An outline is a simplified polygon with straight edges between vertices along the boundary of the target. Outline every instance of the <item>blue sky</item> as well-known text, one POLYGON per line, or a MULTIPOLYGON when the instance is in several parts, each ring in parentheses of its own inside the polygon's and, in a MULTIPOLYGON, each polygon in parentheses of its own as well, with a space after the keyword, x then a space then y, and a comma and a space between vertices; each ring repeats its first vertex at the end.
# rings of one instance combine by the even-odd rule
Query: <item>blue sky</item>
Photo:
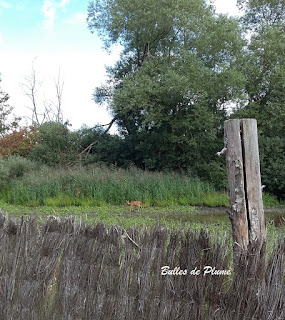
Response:
POLYGON ((20 84, 25 83, 25 78, 31 74, 33 64, 37 75, 39 87, 37 97, 40 111, 43 105, 43 100, 49 99, 54 101, 55 97, 54 81, 60 71, 62 81, 64 81, 63 94, 63 114, 65 119, 70 121, 74 129, 78 128, 84 123, 90 126, 100 123, 107 123, 111 117, 104 108, 96 106, 92 98, 93 89, 105 80, 105 65, 112 65, 119 57, 119 50, 115 48, 113 54, 109 55, 102 48, 102 44, 95 34, 91 34, 87 27, 86 21, 88 1, 80 0, 25 0, 21 1, 9 0, 0 0, 0 69, 2 81, 1 88, 10 95, 10 103, 15 109, 15 114, 29 117, 31 113, 29 109, 30 103, 20 84))
POLYGON ((55 48, 59 50, 66 48, 82 47, 84 49, 88 49, 91 42, 100 49, 100 44, 94 36, 88 30, 86 24, 86 16, 88 1, 76 0, 47 0, 43 1, 37 0, 30 1, 26 0, 20 1, 0 1, 0 30, 2 37, 2 44, 10 48, 29 50, 34 50, 34 48, 43 49, 51 49, 55 48))
MULTIPOLYGON (((54 100, 54 81, 60 71, 61 78, 64 82, 63 93, 63 111, 64 119, 71 121, 72 128, 76 129, 83 125, 93 126, 97 123, 107 124, 111 117, 106 109, 95 105, 91 97, 95 87, 103 83, 106 76, 105 71, 105 65, 112 65, 119 57, 119 47, 114 47, 111 54, 106 53, 102 48, 102 43, 95 34, 91 34, 86 23, 88 0, 0 0, 0 58, 1 88, 10 95, 10 105, 14 106, 15 113, 20 116, 30 116, 30 101, 25 95, 21 86, 25 82, 25 78, 30 75, 33 64, 39 81, 39 87, 37 95, 39 109, 45 99, 54 100)), ((214 0, 218 12, 236 14, 237 12, 235 6, 236 0, 214 0)))

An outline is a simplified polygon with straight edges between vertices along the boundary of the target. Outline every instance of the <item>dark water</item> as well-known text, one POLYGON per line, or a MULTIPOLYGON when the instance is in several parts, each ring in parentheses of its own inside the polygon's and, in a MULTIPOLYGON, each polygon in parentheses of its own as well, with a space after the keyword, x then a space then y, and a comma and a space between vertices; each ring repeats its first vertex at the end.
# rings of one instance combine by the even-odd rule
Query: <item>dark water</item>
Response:
MULTIPOLYGON (((230 209, 222 207, 220 208, 206 208, 202 207, 196 209, 194 213, 189 213, 171 214, 167 215, 167 219, 178 221, 184 223, 188 222, 205 223, 226 223, 230 224, 230 220, 229 220, 227 211, 230 209)), ((276 226, 276 227, 280 227, 285 226, 285 208, 271 208, 269 209, 265 209, 265 217, 266 223, 270 223, 276 226)))

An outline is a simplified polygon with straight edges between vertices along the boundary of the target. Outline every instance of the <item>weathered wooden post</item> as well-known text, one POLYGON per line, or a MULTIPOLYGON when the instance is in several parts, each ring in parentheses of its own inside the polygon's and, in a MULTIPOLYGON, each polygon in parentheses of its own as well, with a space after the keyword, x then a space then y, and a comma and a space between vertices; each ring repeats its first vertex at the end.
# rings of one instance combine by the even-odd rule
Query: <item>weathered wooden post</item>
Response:
POLYGON ((265 226, 264 213, 262 199, 262 191, 260 171, 258 142, 257 123, 256 119, 234 119, 225 121, 225 148, 229 189, 230 209, 229 216, 232 224, 234 260, 242 253, 246 253, 249 246, 256 246, 258 253, 265 242, 265 226))

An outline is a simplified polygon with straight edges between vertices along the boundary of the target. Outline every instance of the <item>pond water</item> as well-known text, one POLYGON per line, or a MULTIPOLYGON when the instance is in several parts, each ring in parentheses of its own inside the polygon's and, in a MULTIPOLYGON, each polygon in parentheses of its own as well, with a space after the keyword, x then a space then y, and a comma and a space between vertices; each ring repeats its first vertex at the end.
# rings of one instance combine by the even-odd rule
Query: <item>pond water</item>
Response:
MULTIPOLYGON (((216 208, 208 208, 203 207, 199 208, 196 208, 195 212, 188 214, 190 213, 170 214, 166 217, 171 220, 181 221, 183 223, 189 222, 204 223, 225 223, 230 225, 230 222, 227 211, 230 209, 224 207, 216 208)), ((265 210, 265 217, 266 223, 273 223, 276 227, 280 227, 285 226, 285 208, 270 208, 265 210)))

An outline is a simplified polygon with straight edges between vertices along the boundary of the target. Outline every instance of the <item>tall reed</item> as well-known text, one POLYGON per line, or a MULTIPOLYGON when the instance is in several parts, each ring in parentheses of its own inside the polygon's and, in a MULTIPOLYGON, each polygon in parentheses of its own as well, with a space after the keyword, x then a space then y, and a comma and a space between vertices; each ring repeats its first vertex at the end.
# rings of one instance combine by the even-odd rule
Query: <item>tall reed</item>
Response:
POLYGON ((38 171, 33 171, 25 175, 21 179, 13 180, 3 194, 5 201, 15 204, 29 205, 33 206, 42 205, 62 206, 71 205, 103 205, 107 203, 112 204, 123 204, 128 200, 140 200, 146 205, 157 205, 162 206, 176 204, 190 204, 194 205, 203 204, 204 199, 215 193, 214 189, 210 184, 188 176, 175 173, 164 173, 143 171, 135 168, 131 168, 126 170, 113 167, 97 166, 93 166, 88 167, 68 169, 53 169, 45 167, 38 171))

